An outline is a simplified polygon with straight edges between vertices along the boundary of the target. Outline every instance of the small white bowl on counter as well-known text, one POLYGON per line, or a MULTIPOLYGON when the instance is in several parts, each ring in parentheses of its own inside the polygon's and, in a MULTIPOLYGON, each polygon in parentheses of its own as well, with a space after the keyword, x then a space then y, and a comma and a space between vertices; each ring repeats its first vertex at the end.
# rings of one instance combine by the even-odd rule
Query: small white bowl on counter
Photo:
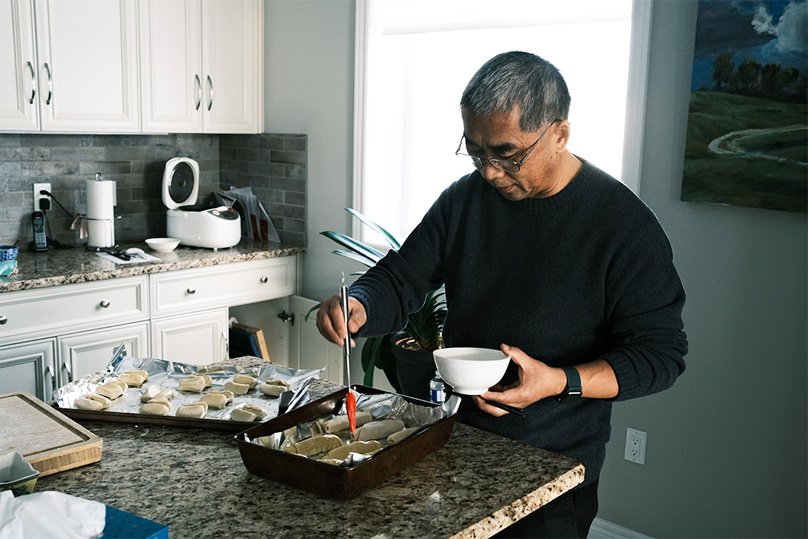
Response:
POLYGON ((452 387, 454 393, 465 395, 480 395, 501 380, 506 371, 511 357, 498 350, 494 349, 467 347, 451 347, 435 350, 433 354, 438 372, 441 378, 452 387))
POLYGON ((180 243, 180 239, 174 238, 150 238, 145 240, 148 246, 153 250, 159 252, 170 252, 174 250, 180 243))

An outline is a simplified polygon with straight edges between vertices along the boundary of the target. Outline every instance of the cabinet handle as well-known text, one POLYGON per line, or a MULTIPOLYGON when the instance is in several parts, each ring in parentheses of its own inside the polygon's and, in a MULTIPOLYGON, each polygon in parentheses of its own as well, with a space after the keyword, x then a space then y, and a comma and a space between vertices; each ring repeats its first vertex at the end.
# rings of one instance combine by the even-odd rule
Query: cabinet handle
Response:
POLYGON ((211 110, 213 103, 213 89, 211 77, 208 74, 207 78, 208 88, 208 95, 209 101, 207 109, 209 111, 211 110))
POLYGON ((6 316, 2 315, 0 315, 0 325, 4 325, 6 324, 8 320, 6 316))
POLYGON ((34 69, 32 63, 28 60, 27 65, 29 69, 31 77, 31 95, 29 99, 29 104, 33 104, 34 102, 37 89, 36 83, 36 79, 34 69))
POLYGON ((198 74, 194 76, 195 80, 195 84, 197 89, 197 102, 195 108, 195 110, 199 110, 201 104, 202 96, 202 87, 199 75, 198 74))
POLYGON ((47 72, 48 86, 48 93, 45 104, 49 105, 51 104, 53 89, 53 85, 52 81, 51 70, 47 62, 43 65, 47 72))
POLYGON ((68 382, 72 382, 73 381, 72 374, 70 367, 70 365, 66 361, 62 363, 62 370, 67 373, 68 382))
POLYGON ((268 277, 266 276, 262 276, 260 279, 260 283, 265 284, 268 282, 268 277))
POLYGON ((102 300, 99 305, 100 307, 105 309, 109 307, 110 306, 110 302, 107 300, 102 300))
POLYGON ((197 291, 193 288, 189 288, 186 290, 186 294, 191 295, 195 294, 196 292, 197 291))

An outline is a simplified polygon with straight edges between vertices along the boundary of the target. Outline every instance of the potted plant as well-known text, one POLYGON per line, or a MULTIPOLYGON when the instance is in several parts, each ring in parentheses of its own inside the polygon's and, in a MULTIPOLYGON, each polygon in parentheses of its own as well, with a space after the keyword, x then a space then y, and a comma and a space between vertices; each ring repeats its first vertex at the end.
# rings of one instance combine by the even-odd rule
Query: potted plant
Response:
MULTIPOLYGON (((440 289, 428 293, 420 310, 411 314, 404 329, 400 332, 366 339, 361 352, 361 357, 364 374, 363 385, 372 386, 375 368, 382 369, 390 382, 397 392, 424 399, 428 398, 429 391, 428 384, 435 371, 432 352, 442 346, 442 330, 447 311, 444 291, 440 289)), ((343 247, 332 252, 360 263, 369 268, 374 266, 385 254, 365 243, 339 232, 325 231, 320 233, 343 247)), ((378 234, 394 249, 400 249, 400 242, 386 230, 360 213, 350 208, 344 209, 378 234)))

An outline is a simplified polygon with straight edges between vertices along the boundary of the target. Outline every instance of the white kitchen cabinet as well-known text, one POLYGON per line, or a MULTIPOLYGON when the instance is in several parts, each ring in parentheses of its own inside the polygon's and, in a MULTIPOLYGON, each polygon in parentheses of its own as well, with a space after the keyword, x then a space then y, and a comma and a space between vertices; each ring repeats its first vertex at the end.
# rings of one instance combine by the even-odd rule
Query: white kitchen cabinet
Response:
POLYGON ((0 129, 19 131, 38 131, 40 127, 39 118, 38 85, 37 78, 38 64, 36 51, 32 0, 0 0, 0 129))
POLYGON ((259 133, 263 130, 263 4, 260 0, 226 1, 204 0, 141 0, 139 4, 141 81, 144 132, 259 133))
POLYGON ((113 356, 113 351, 123 343, 128 354, 134 357, 149 357, 149 325, 147 321, 138 323, 89 331, 57 337, 58 355, 59 386, 78 379, 87 374, 105 370, 107 365, 113 356))
POLYGON ((2 0, 0 7, 0 131, 95 132, 140 132, 136 0, 2 0))
POLYGON ((171 361, 199 365, 204 365, 224 361, 227 357, 229 329, 227 308, 220 308, 193 314, 158 319, 151 321, 152 351, 152 356, 171 361))
POLYGON ((0 394, 6 394, 21 391, 26 391, 45 401, 50 400, 57 385, 55 369, 56 349, 56 339, 51 338, 0 346, 0 394))
POLYGON ((136 0, 35 0, 36 25, 41 126, 43 131, 68 131, 140 132, 137 24, 136 0))

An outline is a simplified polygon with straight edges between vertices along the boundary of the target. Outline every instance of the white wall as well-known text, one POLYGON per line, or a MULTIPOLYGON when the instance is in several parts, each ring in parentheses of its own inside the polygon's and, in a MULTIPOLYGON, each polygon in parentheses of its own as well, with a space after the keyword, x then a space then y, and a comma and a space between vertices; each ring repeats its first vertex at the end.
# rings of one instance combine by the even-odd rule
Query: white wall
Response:
MULTIPOLYGON (((808 244, 805 214, 685 203, 679 200, 697 1, 655 0, 647 116, 645 124, 641 195, 657 214, 669 234, 688 297, 684 315, 690 346, 687 371, 671 390, 658 395, 615 405, 612 440, 601 482, 601 518, 655 537, 805 537, 808 533, 806 478, 808 351, 806 347, 808 244), (626 426, 648 431, 647 465, 641 466, 622 460, 626 426)), ((303 261, 304 295, 317 298, 332 294, 347 263, 330 254, 332 244, 318 233, 327 229, 349 232, 351 224, 342 208, 351 202, 353 47, 353 0, 268 0, 266 10, 267 59, 266 130, 309 134, 308 249, 303 261)))
POLYGON ((690 344, 686 371, 669 392, 615 405, 612 436, 601 481, 600 517, 654 537, 803 537, 807 536, 806 400, 807 246, 805 214, 680 202, 680 194, 697 1, 661 0, 655 1, 641 187, 641 196, 657 214, 673 243, 675 260, 688 296, 683 316, 690 344), (647 462, 641 466, 622 460, 628 426, 648 431, 647 462))

